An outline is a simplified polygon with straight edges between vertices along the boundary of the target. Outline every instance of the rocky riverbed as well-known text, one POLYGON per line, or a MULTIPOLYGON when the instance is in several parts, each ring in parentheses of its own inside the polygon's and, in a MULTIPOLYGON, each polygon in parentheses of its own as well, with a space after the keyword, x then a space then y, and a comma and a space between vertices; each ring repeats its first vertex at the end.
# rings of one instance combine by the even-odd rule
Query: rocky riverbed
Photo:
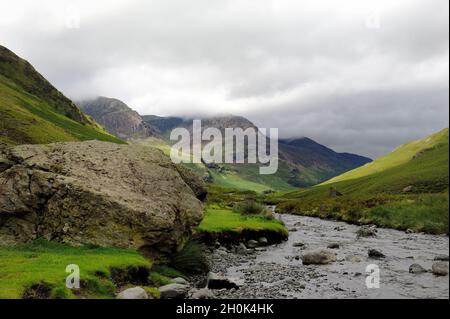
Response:
POLYGON ((210 250, 210 255, 213 271, 232 279, 239 284, 240 289, 225 289, 213 291, 216 298, 449 298, 449 282, 448 275, 438 276, 431 272, 433 264, 438 263, 448 269, 449 236, 408 233, 390 229, 376 229, 374 236, 368 236, 367 229, 354 225, 315 218, 289 215, 283 215, 281 218, 290 230, 289 240, 278 245, 246 250, 243 246, 230 248, 221 247, 210 250), (302 258, 306 253, 322 250, 334 257, 321 265, 303 265, 302 258), (366 267, 371 264, 378 266, 380 273, 379 288, 366 288, 366 267), (410 268, 414 263, 413 269, 411 274, 410 268), (440 259, 448 261, 436 261, 440 259))

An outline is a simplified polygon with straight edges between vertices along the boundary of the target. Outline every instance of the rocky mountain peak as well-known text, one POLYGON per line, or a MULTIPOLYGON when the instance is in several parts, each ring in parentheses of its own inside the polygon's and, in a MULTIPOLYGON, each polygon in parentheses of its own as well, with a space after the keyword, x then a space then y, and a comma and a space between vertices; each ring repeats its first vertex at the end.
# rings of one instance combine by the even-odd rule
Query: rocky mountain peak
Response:
POLYGON ((133 110, 125 103, 117 99, 105 97, 97 97, 96 99, 81 101, 77 103, 81 110, 92 117, 98 122, 105 127, 107 131, 122 139, 143 138, 149 137, 155 135, 156 131, 151 126, 144 122, 143 118, 137 112, 133 110))

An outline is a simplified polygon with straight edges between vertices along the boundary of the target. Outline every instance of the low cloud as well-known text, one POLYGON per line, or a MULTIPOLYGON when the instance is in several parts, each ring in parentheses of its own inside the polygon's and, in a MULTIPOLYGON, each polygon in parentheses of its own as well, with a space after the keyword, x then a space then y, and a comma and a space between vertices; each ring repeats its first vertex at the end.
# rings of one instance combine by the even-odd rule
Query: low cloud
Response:
POLYGON ((335 149, 376 157, 409 140, 423 136, 448 125, 448 66, 449 55, 448 0, 361 1, 357 0, 340 1, 324 0, 311 2, 281 0, 261 1, 240 0, 218 1, 201 0, 185 1, 159 0, 152 1, 124 0, 77 1, 57 0, 18 0, 13 2, 0 0, 0 42, 30 61, 42 73, 66 94, 74 99, 103 95, 121 99, 142 114, 179 115, 230 113, 247 116, 260 126, 279 127, 283 137, 308 136, 335 149))

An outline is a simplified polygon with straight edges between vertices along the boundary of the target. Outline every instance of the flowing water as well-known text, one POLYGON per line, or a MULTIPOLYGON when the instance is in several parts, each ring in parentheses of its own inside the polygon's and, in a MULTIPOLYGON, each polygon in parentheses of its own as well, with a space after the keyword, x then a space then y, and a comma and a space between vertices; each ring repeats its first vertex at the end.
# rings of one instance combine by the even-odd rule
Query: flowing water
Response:
POLYGON ((214 271, 218 271, 241 282, 242 288, 235 290, 223 290, 216 292, 217 297, 222 298, 449 298, 449 276, 439 277, 429 272, 421 274, 408 273, 410 265, 416 263, 429 270, 434 262, 434 257, 449 254, 449 237, 444 235, 411 234, 391 229, 377 229, 377 236, 357 239, 356 232, 359 226, 315 218, 290 215, 280 216, 290 230, 289 240, 281 244, 264 248, 248 254, 227 253, 223 248, 213 254, 214 271), (303 265, 299 256, 308 251, 313 251, 323 249, 334 252, 337 256, 337 261, 328 265, 303 265), (366 284, 366 269, 367 265, 376 265, 379 269, 379 288, 368 288, 366 284), (387 257, 379 259, 368 258, 368 249, 377 249, 387 257), (340 249, 326 249, 330 243, 339 243, 340 249), (302 242, 304 247, 294 247, 294 243, 302 242))

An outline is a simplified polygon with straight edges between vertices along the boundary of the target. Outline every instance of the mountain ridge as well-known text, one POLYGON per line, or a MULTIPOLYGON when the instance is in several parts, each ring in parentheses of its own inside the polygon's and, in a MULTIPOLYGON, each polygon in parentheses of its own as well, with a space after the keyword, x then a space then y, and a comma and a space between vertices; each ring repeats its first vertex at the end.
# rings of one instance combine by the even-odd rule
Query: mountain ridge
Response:
POLYGON ((78 101, 76 103, 81 110, 92 117, 112 134, 122 139, 140 138, 144 138, 152 136, 158 133, 153 128, 145 123, 139 113, 133 110, 125 103, 118 99, 100 96, 94 99, 78 101))
MULTIPOLYGON (((308 138, 299 138, 301 139, 279 140, 279 147, 280 168, 276 175, 280 178, 277 182, 269 182, 266 177, 259 176, 256 170, 250 165, 222 165, 221 171, 227 171, 236 173, 241 178, 266 185, 269 189, 275 185, 277 189, 282 188, 282 189, 313 185, 340 174, 341 173, 372 161, 369 158, 349 153, 336 153, 331 149, 320 144, 308 138)), ((193 118, 146 116, 142 116, 148 124, 156 127, 160 132, 160 136, 167 141, 170 134, 170 130, 176 127, 184 127, 191 131, 193 118)), ((258 129, 254 123, 244 117, 240 116, 227 115, 225 116, 214 116, 202 118, 202 128, 213 127, 218 128, 223 134, 225 127, 234 128, 239 127, 243 129, 252 128, 258 129)), ((230 176, 219 171, 210 171, 205 174, 214 176, 216 181, 220 181, 225 186, 231 186, 242 185, 243 182, 239 180, 230 183, 230 176)))

